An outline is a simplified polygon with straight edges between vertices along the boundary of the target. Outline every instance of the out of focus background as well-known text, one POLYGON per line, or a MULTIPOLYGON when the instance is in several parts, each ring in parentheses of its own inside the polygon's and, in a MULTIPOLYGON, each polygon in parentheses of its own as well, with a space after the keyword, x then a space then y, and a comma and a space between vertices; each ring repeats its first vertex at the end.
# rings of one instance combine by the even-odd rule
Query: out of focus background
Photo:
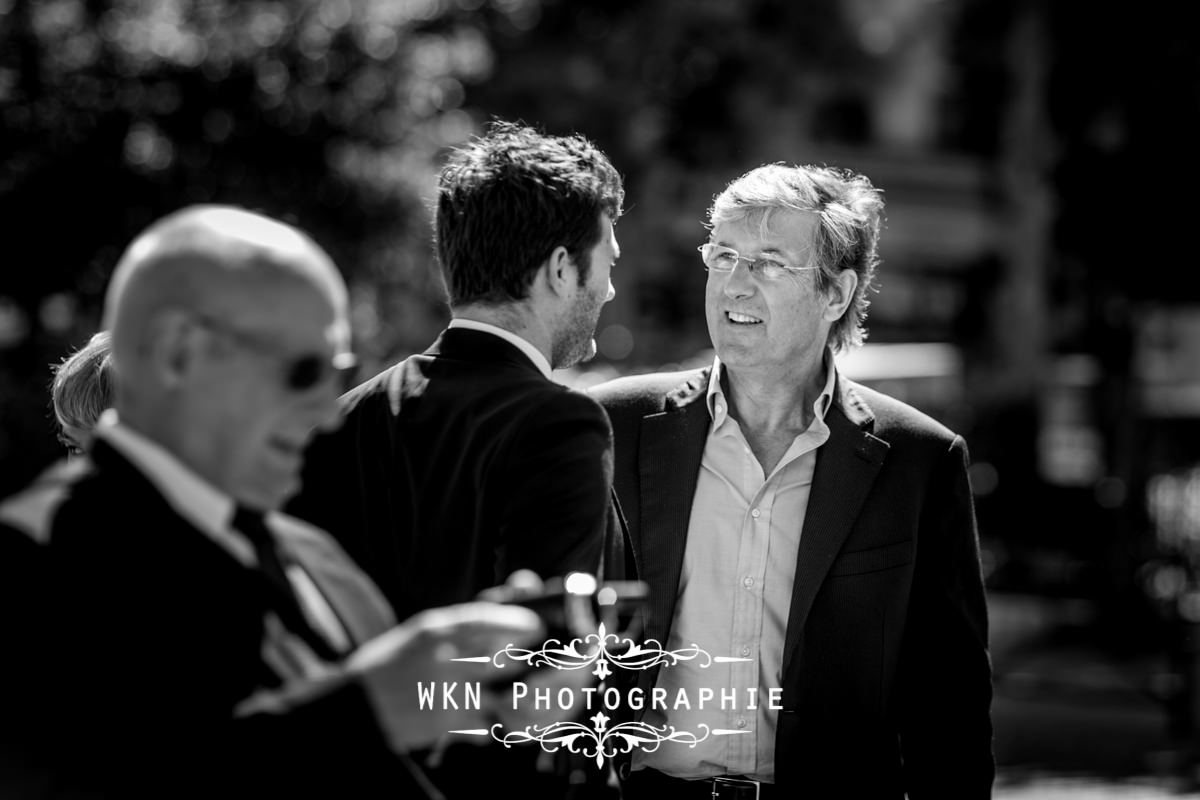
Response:
POLYGON ((729 180, 764 162, 825 163, 855 168, 883 189, 888 203, 880 291, 871 308, 869 344, 842 361, 844 372, 920 407, 967 437, 990 595, 999 797, 1176 796, 1194 786, 1200 742, 1200 276, 1192 249, 1200 171, 1200 37, 1181 4, 1156 0, 1120 5, 998 0, 0 0, 0 495, 16 490, 59 454, 48 400, 49 367, 95 332, 107 279, 123 247, 152 219, 192 202, 231 202, 287 219, 307 230, 333 254, 353 288, 355 336, 367 373, 428 345, 448 317, 430 250, 429 203, 445 153, 496 117, 593 138, 626 176, 628 214, 617 225, 623 256, 614 274, 617 296, 600 318, 598 359, 562 379, 584 385, 616 375, 703 363, 711 358, 703 314, 702 219, 711 199, 729 180))

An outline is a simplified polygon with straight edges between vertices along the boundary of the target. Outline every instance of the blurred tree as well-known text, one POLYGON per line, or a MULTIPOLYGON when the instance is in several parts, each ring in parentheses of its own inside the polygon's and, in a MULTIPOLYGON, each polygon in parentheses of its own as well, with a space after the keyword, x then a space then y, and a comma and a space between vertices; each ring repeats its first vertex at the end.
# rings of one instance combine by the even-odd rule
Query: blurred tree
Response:
POLYGON ((0 208, 6 251, 0 287, 0 491, 12 490, 54 455, 46 397, 47 366, 96 329, 104 286, 122 249, 148 222, 183 205, 199 202, 233 203, 286 219, 311 232, 352 279, 356 328, 370 363, 423 344, 444 313, 431 260, 425 198, 431 195, 437 163, 444 148, 467 138, 476 124, 463 109, 464 85, 488 77, 494 59, 488 40, 497 26, 519 25, 536 0, 289 0, 0 0, 0 208))

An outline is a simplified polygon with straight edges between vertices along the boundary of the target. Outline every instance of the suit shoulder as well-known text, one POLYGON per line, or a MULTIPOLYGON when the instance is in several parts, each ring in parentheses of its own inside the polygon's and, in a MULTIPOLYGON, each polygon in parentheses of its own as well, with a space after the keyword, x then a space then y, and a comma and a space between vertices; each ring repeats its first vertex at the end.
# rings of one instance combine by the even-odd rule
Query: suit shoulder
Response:
POLYGON ((70 498, 76 485, 92 475, 94 470, 90 460, 81 459, 72 461, 61 461, 46 469, 29 486, 0 503, 0 523, 21 532, 40 544, 48 543, 55 516, 62 504, 70 498))
POLYGON ((343 414, 349 414, 364 405, 368 406, 386 399, 392 388, 397 382, 402 382, 406 372, 412 369, 418 356, 412 356, 394 364, 361 383, 341 396, 339 402, 343 414))
POLYGON ((650 373, 619 378, 592 387, 589 392, 607 411, 637 410, 647 413, 664 408, 667 395, 685 385, 704 380, 708 374, 706 369, 674 372, 650 373))
POLYGON ((860 384, 848 381, 849 395, 853 403, 856 394, 875 417, 875 432, 883 438, 891 436, 901 436, 941 443, 949 446, 959 437, 954 431, 925 413, 906 403, 883 393, 860 384))
POLYGON ((522 403, 525 418, 536 419, 548 422, 566 419, 600 422, 607 428, 608 418, 599 402, 588 394, 556 382, 539 380, 536 386, 531 385, 525 390, 526 402, 522 403))

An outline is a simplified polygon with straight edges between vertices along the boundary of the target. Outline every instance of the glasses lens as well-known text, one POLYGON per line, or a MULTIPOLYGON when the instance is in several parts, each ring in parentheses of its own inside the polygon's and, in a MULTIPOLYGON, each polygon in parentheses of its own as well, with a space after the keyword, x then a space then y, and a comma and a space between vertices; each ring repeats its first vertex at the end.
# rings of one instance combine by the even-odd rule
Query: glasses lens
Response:
POLYGON ((302 392, 311 389, 323 381, 328 364, 319 357, 314 355, 299 357, 289 365, 287 379, 288 385, 293 391, 302 392))
POLYGON ((352 354, 345 353, 334 356, 331 360, 315 355, 302 356, 291 363, 287 373, 288 387, 297 392, 307 391, 329 379, 331 373, 339 379, 338 387, 343 392, 351 387, 356 371, 356 360, 352 354))
POLYGON ((708 269, 718 271, 731 271, 736 266, 739 256, 737 252, 724 246, 708 243, 698 248, 701 253, 703 261, 708 269))

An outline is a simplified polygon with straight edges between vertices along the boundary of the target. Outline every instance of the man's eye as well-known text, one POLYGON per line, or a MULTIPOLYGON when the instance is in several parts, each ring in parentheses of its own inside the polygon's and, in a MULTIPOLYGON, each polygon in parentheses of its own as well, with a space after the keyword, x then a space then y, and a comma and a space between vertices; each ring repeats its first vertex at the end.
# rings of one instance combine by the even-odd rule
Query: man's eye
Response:
POLYGON ((753 264, 753 269, 765 277, 770 278, 777 278, 787 273, 787 266, 781 262, 771 259, 757 259, 753 264))

